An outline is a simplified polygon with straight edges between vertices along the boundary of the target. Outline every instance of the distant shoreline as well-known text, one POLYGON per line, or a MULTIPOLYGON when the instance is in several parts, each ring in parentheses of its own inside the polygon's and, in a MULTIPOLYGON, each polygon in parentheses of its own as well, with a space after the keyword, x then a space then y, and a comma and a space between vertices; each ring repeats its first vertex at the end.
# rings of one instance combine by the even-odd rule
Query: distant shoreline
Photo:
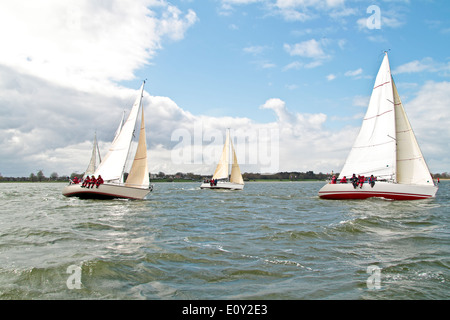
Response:
MULTIPOLYGON (((325 180, 311 179, 300 179, 296 180, 280 179, 251 179, 253 180, 244 181, 245 183, 258 182, 325 182, 325 180)), ((149 182, 154 183, 169 183, 173 182, 178 183, 201 183, 204 181, 197 181, 186 179, 172 179, 174 180, 166 179, 155 179, 157 180, 152 180, 149 182)), ((0 181, 0 183, 55 183, 66 184, 69 182, 67 181, 50 181, 46 180, 48 181, 0 181)))
MULTIPOLYGON (((314 179, 298 179, 294 180, 286 179, 250 179, 252 180, 244 181, 245 183, 260 182, 264 182, 268 183, 275 182, 326 182, 326 180, 314 179)), ((152 183, 172 183, 170 182, 179 183, 201 183, 204 181, 195 181, 187 179, 172 179, 174 180, 166 179, 158 179, 149 181, 152 183)), ((53 183, 66 184, 69 182, 67 181, 11 181, 6 181, 2 180, 4 181, 0 181, 0 185, 2 183, 53 183)), ((450 181, 450 178, 439 178, 440 181, 450 181)), ((435 181, 438 179, 434 179, 435 181)))

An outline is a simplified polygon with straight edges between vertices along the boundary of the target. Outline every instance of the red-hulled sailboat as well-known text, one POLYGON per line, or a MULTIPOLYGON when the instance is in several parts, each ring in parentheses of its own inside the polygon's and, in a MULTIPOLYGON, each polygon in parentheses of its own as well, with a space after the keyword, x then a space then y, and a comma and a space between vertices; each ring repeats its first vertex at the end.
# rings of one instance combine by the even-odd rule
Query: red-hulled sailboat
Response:
POLYGON ((319 196, 326 199, 364 199, 372 197, 379 197, 397 200, 414 200, 435 197, 438 189, 434 182, 418 144, 398 93, 392 77, 387 53, 386 52, 378 72, 368 108, 359 133, 356 139, 336 182, 329 183, 320 189, 319 196), (367 178, 373 175, 376 184, 364 183, 355 186, 351 183, 340 183, 345 176, 347 181, 353 176, 363 176, 367 178))

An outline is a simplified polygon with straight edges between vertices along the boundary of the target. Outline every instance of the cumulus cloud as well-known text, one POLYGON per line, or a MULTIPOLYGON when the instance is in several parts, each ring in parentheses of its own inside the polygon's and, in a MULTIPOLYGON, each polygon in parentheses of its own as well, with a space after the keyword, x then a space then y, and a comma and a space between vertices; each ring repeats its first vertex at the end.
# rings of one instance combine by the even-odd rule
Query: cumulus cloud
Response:
POLYGON ((245 5, 262 2, 265 2, 265 0, 221 0, 221 5, 219 13, 222 15, 229 15, 233 12, 234 8, 234 6, 239 5, 245 5))
POLYGON ((330 59, 330 56, 324 52, 324 41, 318 41, 315 39, 312 39, 305 41, 291 45, 292 44, 284 44, 284 50, 291 56, 297 56, 304 59, 308 59, 310 61, 304 64, 300 62, 296 61, 291 63, 283 68, 285 70, 294 69, 298 69, 302 67, 309 68, 314 68, 320 66, 326 60, 330 59))
POLYGON ((310 40, 301 42, 302 43, 293 44, 295 45, 284 44, 284 49, 292 56, 298 56, 312 58, 323 58, 325 55, 324 50, 323 52, 322 45, 317 40, 313 39, 310 40))
POLYGON ((326 78, 328 81, 332 81, 332 80, 336 79, 337 76, 333 74, 330 74, 326 76, 326 78))
MULTIPOLYGON (((195 115, 183 109, 168 97, 156 96, 145 93, 144 98, 150 171, 156 173, 160 171, 174 173, 179 171, 212 174, 223 146, 223 141, 227 128, 231 128, 242 172, 276 172, 280 170, 306 170, 329 171, 339 166, 352 142, 343 138, 351 136, 351 132, 331 132, 323 129, 327 119, 325 113, 305 114, 290 111, 283 100, 275 98, 268 100, 261 105, 260 109, 271 110, 274 114, 274 121, 267 123, 258 123, 248 118, 195 115), (330 153, 330 145, 339 150, 330 153)), ((21 74, 9 68, 1 67, 2 74, 7 75, 8 82, 2 78, 0 85, 0 98, 3 115, 0 128, 0 146, 2 150, 1 173, 6 176, 26 176, 43 168, 45 175, 56 172, 60 175, 84 171, 89 159, 95 132, 99 141, 101 154, 105 156, 124 109, 131 107, 138 90, 121 90, 105 93, 82 92, 69 88, 62 88, 56 84, 33 76, 21 74)))
POLYGON ((450 101, 450 81, 439 82, 429 81, 422 86, 412 100, 403 103, 420 146, 425 157, 432 172, 446 172, 448 169, 448 163, 450 163, 450 156, 448 151, 450 147, 450 116, 448 110, 448 101, 450 101))
MULTIPOLYGON (((358 127, 346 127, 334 130, 327 128, 328 117, 322 113, 304 113, 292 111, 283 99, 273 98, 263 102, 260 109, 273 111, 274 121, 261 123, 248 118, 195 115, 183 109, 168 97, 154 96, 146 93, 144 99, 149 157, 149 168, 152 173, 162 172, 173 173, 180 171, 209 174, 213 172, 221 151, 226 130, 230 128, 243 172, 307 171, 323 172, 340 171, 359 129, 358 127)), ((124 108, 130 108, 138 90, 118 91, 114 94, 81 93, 72 89, 62 89, 55 84, 30 76, 26 76, 4 68, 1 74, 7 74, 11 82, 8 87, 3 81, 0 87, 0 98, 3 114, 0 132, 0 146, 2 150, 1 171, 3 175, 21 176, 42 169, 47 176, 53 171, 61 175, 84 171, 89 159, 95 129, 99 141, 102 155, 106 153, 124 108)), ((445 172, 449 159, 445 155, 450 139, 450 119, 447 112, 447 104, 449 100, 450 84, 446 82, 427 82, 412 100, 405 103, 405 107, 429 165, 434 172, 445 172)), ((367 97, 356 97, 355 105, 363 105, 367 97)))
POLYGON ((146 64, 161 47, 164 38, 180 40, 188 28, 197 21, 196 13, 190 10, 184 14, 178 8, 163 1, 149 0, 127 1, 96 1, 82 0, 69 3, 55 0, 34 1, 34 2, 19 0, 2 5, 0 13, 0 37, 5 44, 0 52, 0 64, 13 68, 20 72, 40 77, 52 82, 88 91, 97 91, 100 85, 107 85, 120 80, 129 80, 134 78, 134 71, 146 64))
POLYGON ((304 7, 316 7, 320 8, 335 7, 343 5, 345 1, 343 0, 325 0, 327 1, 319 0, 276 0, 276 5, 282 8, 304 7))
POLYGON ((198 20, 194 11, 183 12, 164 0, 96 1, 82 0, 70 3, 53 0, 34 2, 19 0, 3 4, 0 13, 0 37, 4 44, 0 53, 0 104, 2 115, 0 119, 0 142, 3 149, 0 173, 23 174, 23 170, 27 171, 50 167, 51 162, 59 170, 73 169, 67 162, 75 163, 80 158, 73 153, 84 143, 92 141, 94 130, 98 131, 99 140, 108 141, 115 129, 111 127, 111 123, 117 123, 124 107, 134 100, 134 91, 117 85, 118 81, 135 79, 134 72, 149 62, 166 41, 176 41, 182 39, 187 30, 198 20), (66 150, 68 157, 57 157, 66 150))
MULTIPOLYGON (((3 5, 0 14, 0 35, 7 45, 0 52, 0 106, 2 114, 0 118, 0 171, 3 175, 22 176, 43 169, 46 176, 55 171, 61 175, 84 171, 90 156, 93 137, 96 131, 102 155, 106 153, 124 109, 128 109, 134 101, 137 91, 120 87, 117 81, 133 79, 136 70, 150 62, 166 41, 179 41, 197 20, 196 13, 190 10, 183 12, 167 2, 154 0, 97 2, 83 1, 68 4, 47 0, 38 2, 13 1, 3 5)), ((262 102, 261 109, 273 112, 274 120, 268 123, 259 123, 247 118, 198 115, 186 111, 169 98, 145 93, 145 108, 150 171, 172 173, 179 171, 212 174, 221 150, 225 131, 231 127, 243 172, 309 170, 327 172, 340 170, 359 128, 348 127, 331 131, 328 127, 326 114, 293 112, 284 100, 275 97, 262 102)), ((450 88, 448 82, 429 82, 419 89, 415 97, 405 106, 425 155, 432 169, 438 172, 447 170, 448 158, 442 155, 448 148, 450 122, 447 110, 450 88)), ((285 50, 294 57, 306 58, 308 63, 295 63, 290 68, 295 68, 319 63, 328 56, 323 41, 311 40, 285 46, 285 50)), ((327 1, 328 7, 341 5, 341 1, 327 1)), ((248 53, 256 53, 262 48, 248 47, 248 53)), ((226 1, 230 5, 256 1, 226 1)), ((292 5, 300 6, 301 1, 291 1, 292 5)), ((288 7, 288 0, 277 4, 288 7)), ((304 1, 312 6, 316 1, 304 1)))
POLYGON ((438 62, 430 57, 426 57, 420 60, 415 60, 404 64, 399 66, 393 70, 393 74, 411 73, 424 72, 428 72, 437 73, 446 76, 450 74, 450 62, 444 63, 438 62))
POLYGON ((261 8, 266 10, 269 15, 276 15, 280 16, 287 21, 297 21, 304 22, 318 17, 324 13, 328 14, 335 19, 340 18, 354 14, 354 9, 347 9, 345 6, 345 0, 264 0, 221 0, 221 9, 220 13, 223 15, 230 15, 234 12, 234 8, 237 6, 259 3, 261 4, 261 8))
POLYGON ((286 20, 289 21, 299 21, 304 22, 308 20, 314 19, 324 13, 330 14, 330 16, 335 18, 342 17, 354 14, 353 10, 345 8, 345 0, 325 0, 327 1, 319 0, 276 0, 271 7, 274 10, 286 20))
POLYGON ((346 76, 353 77, 361 75, 363 71, 362 68, 359 68, 359 69, 347 71, 344 75, 346 76))

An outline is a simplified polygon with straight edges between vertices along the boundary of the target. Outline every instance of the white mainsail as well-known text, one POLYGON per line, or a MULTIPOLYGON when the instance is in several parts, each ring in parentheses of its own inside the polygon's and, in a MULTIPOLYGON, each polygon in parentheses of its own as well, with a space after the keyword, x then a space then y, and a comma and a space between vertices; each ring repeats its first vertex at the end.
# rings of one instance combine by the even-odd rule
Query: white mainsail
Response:
POLYGON ((142 100, 145 81, 141 88, 141 93, 136 100, 127 119, 123 125, 118 136, 114 140, 107 154, 95 173, 95 176, 101 175, 104 181, 119 183, 123 183, 123 176, 126 162, 133 136, 138 115, 142 100))
POLYGON ((385 55, 377 76, 370 100, 368 109, 366 113, 359 133, 356 139, 343 168, 340 173, 340 179, 344 176, 351 177, 353 173, 366 176, 372 174, 378 177, 395 181, 396 165, 396 146, 395 139, 396 135, 395 122, 394 101, 390 69, 387 55, 385 55))
POLYGON ((373 174, 379 180, 387 180, 403 184, 434 185, 432 178, 424 159, 404 109, 391 74, 387 53, 386 53, 376 78, 368 109, 364 118, 361 128, 350 153, 339 176, 339 180, 345 176, 349 178, 354 174, 368 176, 373 174))
POLYGON ((113 141, 113 144, 119 135, 123 126, 125 118, 125 110, 122 115, 122 118, 116 131, 115 134, 113 141))

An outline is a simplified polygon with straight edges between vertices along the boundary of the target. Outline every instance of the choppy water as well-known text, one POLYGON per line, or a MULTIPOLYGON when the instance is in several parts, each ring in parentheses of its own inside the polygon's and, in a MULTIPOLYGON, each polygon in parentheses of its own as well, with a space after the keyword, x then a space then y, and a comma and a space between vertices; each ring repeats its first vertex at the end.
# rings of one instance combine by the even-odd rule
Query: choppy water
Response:
POLYGON ((63 184, 29 183, 0 183, 0 299, 295 299, 448 299, 450 295, 450 257, 449 253, 450 181, 442 181, 436 199, 415 201, 392 201, 377 199, 358 201, 319 200, 317 193, 324 183, 311 182, 247 183, 243 191, 199 190, 199 183, 157 183, 149 201, 129 201, 119 200, 103 201, 66 198, 61 195, 63 184), (74 268, 79 270, 80 290, 76 286, 74 268), (367 273, 370 266, 377 266, 379 273, 367 273))

